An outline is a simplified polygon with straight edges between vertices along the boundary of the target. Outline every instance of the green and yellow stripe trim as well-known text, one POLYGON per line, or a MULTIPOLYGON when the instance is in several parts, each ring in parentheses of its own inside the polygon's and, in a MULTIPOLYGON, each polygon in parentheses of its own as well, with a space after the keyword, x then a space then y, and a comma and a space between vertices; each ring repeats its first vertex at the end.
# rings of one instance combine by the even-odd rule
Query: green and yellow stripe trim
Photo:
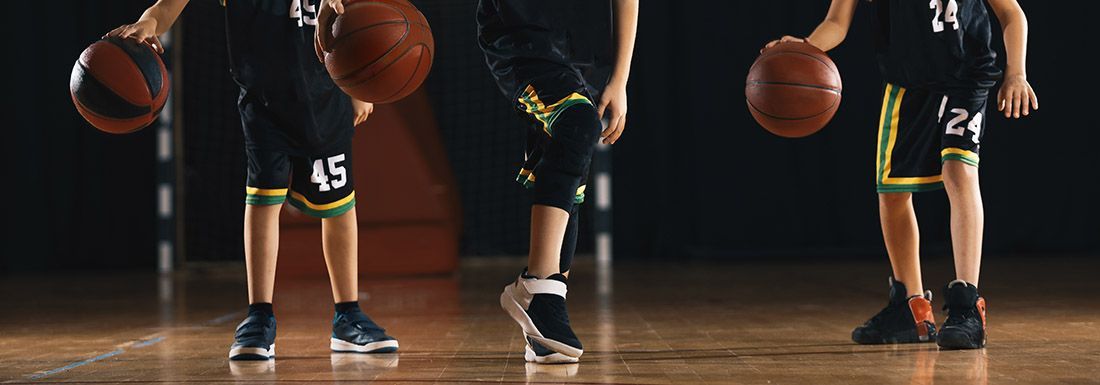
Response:
MULTIPOLYGON (((521 169, 516 179, 520 183, 526 188, 533 188, 536 178, 533 170, 522 168, 521 169)), ((583 203, 585 196, 586 185, 580 185, 576 191, 574 199, 574 203, 579 204, 583 203)))
POLYGON ((958 148, 946 148, 941 151, 941 161, 954 160, 958 160, 970 165, 977 167, 980 160, 979 155, 971 151, 958 148))
POLYGON ((290 191, 290 204, 297 208, 308 215, 319 218, 327 218, 337 216, 343 214, 352 209, 355 205, 355 194, 353 190, 348 196, 333 202, 324 204, 319 204, 311 202, 301 194, 295 191, 290 191))
POLYGON ((248 186, 245 190, 246 196, 245 203, 251 205, 268 205, 281 204, 285 201, 288 189, 287 188, 277 189, 264 189, 248 186))
POLYGON ((587 97, 575 92, 565 97, 550 105, 545 105, 532 85, 528 85, 524 90, 518 100, 523 106, 525 112, 535 117, 535 119, 542 123, 544 131, 551 136, 553 124, 561 113, 569 107, 578 104, 587 104, 592 105, 592 103, 587 97))
POLYGON ((876 182, 878 192, 912 192, 932 190, 942 188, 942 175, 937 175, 917 177, 891 177, 892 153, 897 140, 897 135, 902 101, 905 93, 905 88, 888 83, 885 90, 882 108, 880 115, 880 124, 878 134, 878 145, 876 162, 877 174, 876 182))

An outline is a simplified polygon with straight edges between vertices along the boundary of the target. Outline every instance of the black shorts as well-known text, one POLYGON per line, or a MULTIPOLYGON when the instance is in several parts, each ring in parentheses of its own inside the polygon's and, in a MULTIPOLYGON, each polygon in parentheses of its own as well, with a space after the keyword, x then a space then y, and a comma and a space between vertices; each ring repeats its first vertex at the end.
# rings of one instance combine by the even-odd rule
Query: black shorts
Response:
MULTIPOLYGON (((516 180, 528 188, 532 188, 536 182, 540 163, 547 148, 553 139, 554 124, 559 115, 568 108, 582 104, 594 106, 586 85, 574 74, 564 70, 560 73, 541 77, 525 86, 516 98, 515 108, 527 123, 527 137, 525 159, 516 180)), ((580 184, 576 191, 573 203, 579 204, 584 201, 588 170, 584 169, 580 184)))
POLYGON ((876 183, 878 193, 929 191, 942 188, 942 163, 949 160, 955 160, 977 167, 979 163, 979 149, 985 126, 984 117, 988 94, 987 88, 938 91, 914 88, 908 89, 887 83, 885 89, 878 133, 876 164, 876 183))
POLYGON ((290 204, 312 217, 326 218, 340 215, 352 209, 355 205, 352 150, 349 142, 346 147, 308 156, 297 156, 285 152, 264 150, 250 148, 246 149, 248 161, 248 176, 246 190, 246 204, 255 205, 265 205, 282 204, 290 195, 290 204))

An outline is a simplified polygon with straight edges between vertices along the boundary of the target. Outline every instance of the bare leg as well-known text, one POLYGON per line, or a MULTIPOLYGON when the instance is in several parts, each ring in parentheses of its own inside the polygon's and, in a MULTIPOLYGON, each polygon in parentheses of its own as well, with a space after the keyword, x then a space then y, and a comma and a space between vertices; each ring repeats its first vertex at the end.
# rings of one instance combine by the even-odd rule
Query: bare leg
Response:
POLYGON ((978 179, 978 169, 963 162, 954 160, 944 161, 943 168, 944 181, 951 207, 951 232, 957 278, 975 285, 978 285, 982 246, 984 219, 984 212, 978 179))
POLYGON ((913 206, 911 193, 879 193, 879 200, 880 220, 884 238, 893 271, 894 278, 904 283, 908 291, 907 296, 919 295, 923 293, 919 255, 919 231, 913 206))
POLYGON ((279 213, 282 207, 281 203, 273 205, 246 205, 244 229, 246 265, 248 285, 249 303, 272 303, 278 249, 279 245, 279 213))
POLYGON ((356 210, 353 208, 345 213, 338 216, 322 219, 323 250, 327 266, 335 303, 358 301, 358 273, 357 260, 358 256, 357 243, 358 236, 356 210))
POLYGON ((569 212, 556 207, 536 204, 532 206, 531 215, 531 229, 528 274, 541 278, 545 278, 551 275, 559 273, 560 265, 560 257, 562 245, 569 219, 569 212))

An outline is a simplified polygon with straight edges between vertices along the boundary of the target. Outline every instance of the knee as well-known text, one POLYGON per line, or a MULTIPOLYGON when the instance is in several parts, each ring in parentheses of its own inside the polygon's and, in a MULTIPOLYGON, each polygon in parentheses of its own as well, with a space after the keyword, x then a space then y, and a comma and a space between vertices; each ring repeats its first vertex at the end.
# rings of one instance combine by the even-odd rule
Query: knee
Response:
POLYGON ((912 193, 906 192, 900 192, 896 193, 879 193, 879 204, 880 210, 887 210, 907 206, 911 204, 912 198, 912 193))
POLYGON ((590 102, 583 102, 574 104, 566 107, 554 118, 550 127, 552 152, 559 152, 558 155, 575 167, 582 167, 587 164, 587 160, 591 157, 598 142, 599 136, 602 129, 596 109, 590 102))
POLYGON ((958 160, 947 160, 943 162, 942 171, 944 184, 947 189, 954 189, 976 185, 978 178, 978 171, 977 167, 958 160))

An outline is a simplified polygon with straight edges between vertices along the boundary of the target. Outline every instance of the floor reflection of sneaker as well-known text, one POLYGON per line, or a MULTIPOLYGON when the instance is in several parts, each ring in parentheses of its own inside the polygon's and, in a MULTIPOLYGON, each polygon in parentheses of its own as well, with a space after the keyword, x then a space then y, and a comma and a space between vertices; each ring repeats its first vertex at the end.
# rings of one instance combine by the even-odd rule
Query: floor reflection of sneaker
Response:
POLYGON ((229 363, 230 373, 233 375, 253 375, 275 373, 275 360, 254 360, 250 361, 246 360, 231 360, 229 363))
POLYGON ((399 346, 396 339, 385 334, 385 330, 378 325, 365 314, 358 310, 345 313, 336 313, 333 322, 333 329, 330 344, 331 350, 335 352, 368 353, 389 353, 397 351, 399 346))
POLYGON ((399 361, 399 355, 395 354, 371 354, 339 353, 330 353, 330 363, 334 372, 353 373, 371 372, 381 370, 386 370, 398 367, 399 361))
POLYGON ((544 376, 561 377, 572 377, 577 375, 579 368, 579 364, 577 363, 554 365, 544 365, 532 362, 527 362, 525 365, 526 374, 528 378, 535 378, 544 376))
POLYGON ((529 361, 537 362, 541 359, 565 362, 575 362, 583 353, 582 345, 571 328, 565 302, 567 290, 567 278, 560 274, 555 274, 544 279, 528 276, 525 271, 514 283, 505 286, 500 298, 501 306, 513 320, 517 322, 522 329, 531 352, 529 361), (571 358, 573 361, 560 361, 558 357, 550 358, 556 354, 571 358))
POLYGON ((248 315, 238 326, 235 333, 235 341, 232 345, 229 354, 229 360, 267 360, 274 357, 275 353, 274 341, 276 334, 276 324, 274 316, 255 313, 248 315))

